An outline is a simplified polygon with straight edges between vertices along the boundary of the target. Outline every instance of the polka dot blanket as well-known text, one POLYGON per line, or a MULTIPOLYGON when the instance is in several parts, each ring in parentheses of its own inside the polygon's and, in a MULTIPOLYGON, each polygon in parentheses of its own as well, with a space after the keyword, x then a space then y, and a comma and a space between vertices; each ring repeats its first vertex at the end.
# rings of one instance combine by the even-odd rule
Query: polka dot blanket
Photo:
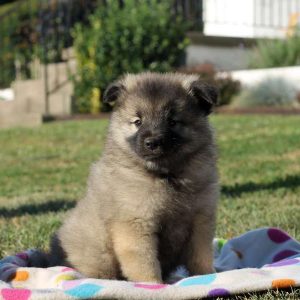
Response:
POLYGON ((30 250, 4 258, 0 262, 0 299, 10 300, 15 299, 21 300, 38 299, 149 299, 157 300, 164 299, 198 299, 210 296, 226 296, 234 294, 272 289, 294 287, 300 287, 300 244, 286 233, 277 228, 263 228, 248 232, 230 240, 214 239, 214 266, 218 273, 188 277, 187 271, 182 267, 178 269, 176 275, 180 280, 173 284, 161 284, 85 278, 73 269, 61 266, 46 268, 33 268, 27 267, 27 263, 34 250, 30 250))

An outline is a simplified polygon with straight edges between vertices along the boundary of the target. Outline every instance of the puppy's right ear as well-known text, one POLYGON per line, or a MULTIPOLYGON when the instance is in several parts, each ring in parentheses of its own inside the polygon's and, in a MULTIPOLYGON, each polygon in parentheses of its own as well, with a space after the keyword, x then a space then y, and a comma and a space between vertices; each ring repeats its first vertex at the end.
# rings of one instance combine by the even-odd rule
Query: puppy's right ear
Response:
POLYGON ((120 96, 123 91, 125 91, 125 89, 124 85, 120 82, 115 82, 111 84, 110 84, 105 91, 103 97, 103 103, 109 104, 112 105, 115 103, 120 96))
POLYGON ((212 111, 212 108, 217 104, 218 98, 218 92, 216 88, 199 80, 195 80, 197 81, 192 82, 190 86, 189 91, 197 101, 197 102, 201 108, 204 112, 205 115, 209 115, 212 111))

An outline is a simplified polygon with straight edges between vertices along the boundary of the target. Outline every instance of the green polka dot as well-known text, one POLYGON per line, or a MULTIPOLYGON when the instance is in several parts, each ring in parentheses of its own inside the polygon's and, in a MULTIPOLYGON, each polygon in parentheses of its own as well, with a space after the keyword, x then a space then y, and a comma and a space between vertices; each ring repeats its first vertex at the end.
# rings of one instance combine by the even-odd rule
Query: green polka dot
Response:
POLYGON ((217 243, 218 249, 218 251, 222 251, 221 250, 226 243, 228 241, 225 239, 220 239, 222 238, 218 239, 217 243))

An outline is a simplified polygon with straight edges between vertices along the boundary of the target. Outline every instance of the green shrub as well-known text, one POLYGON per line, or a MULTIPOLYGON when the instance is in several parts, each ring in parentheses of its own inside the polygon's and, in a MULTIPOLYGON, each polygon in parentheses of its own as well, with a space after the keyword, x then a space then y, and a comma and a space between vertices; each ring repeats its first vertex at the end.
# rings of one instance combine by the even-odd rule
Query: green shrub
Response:
POLYGON ((238 107, 252 107, 265 106, 263 107, 272 106, 285 106, 290 107, 297 106, 297 90, 295 86, 289 82, 281 78, 274 77, 266 79, 260 82, 256 85, 247 89, 243 90, 241 94, 234 100, 233 106, 238 107))
POLYGON ((182 68, 178 71, 188 74, 197 74, 207 82, 210 83, 218 88, 219 95, 218 106, 226 105, 230 104, 234 97, 239 93, 241 89, 241 85, 239 81, 232 79, 231 75, 225 72, 219 73, 217 72, 212 64, 208 63, 204 63, 202 64, 196 65, 192 67, 188 67, 182 68))
POLYGON ((33 77, 31 63, 33 59, 38 58, 42 63, 47 62, 51 63, 55 62, 62 61, 63 48, 70 47, 73 42, 69 32, 69 27, 73 27, 75 22, 86 22, 87 17, 91 11, 95 10, 98 0, 91 0, 87 1, 77 0, 73 0, 71 5, 66 1, 53 1, 52 5, 48 5, 48 1, 34 0, 28 0, 26 1, 17 1, 0 7, 0 64, 1 68, 0 77, 0 87, 9 87, 11 83, 16 77, 16 62, 18 66, 19 76, 24 79, 28 79, 33 77), (45 53, 45 44, 47 49, 47 53, 45 53))
POLYGON ((39 9, 38 0, 31 0, 27 3, 23 2, 8 4, 1 9, 2 16, 0 26, 0 63, 2 72, 0 76, 0 87, 8 87, 15 78, 16 76, 16 69, 15 64, 18 63, 21 78, 27 79, 32 77, 30 63, 33 58, 34 48, 38 40, 37 37, 36 29, 38 22, 37 18, 39 9))
MULTIPOLYGON (((74 79, 75 83, 75 95, 76 107, 79 112, 90 112, 94 88, 99 90, 100 96, 109 83, 125 73, 135 73, 147 70, 163 72, 168 71, 182 63, 187 43, 185 36, 185 25, 182 19, 172 14, 171 1, 147 0, 149 1, 124 0, 121 8, 118 1, 108 0, 106 6, 100 6, 90 18, 89 26, 78 24, 74 31, 74 43, 77 61, 77 75, 74 79)), ((108 109, 101 104, 101 111, 108 109)))
POLYGON ((232 78, 230 74, 223 72, 220 76, 216 76, 214 81, 219 91, 219 100, 218 104, 219 106, 226 105, 230 104, 235 96, 239 94, 241 90, 241 85, 239 81, 232 78))
POLYGON ((265 68, 280 67, 287 66, 300 65, 300 34, 298 33, 293 36, 286 39, 278 40, 264 40, 258 41, 257 45, 254 49, 252 55, 250 56, 249 67, 254 68, 265 68))

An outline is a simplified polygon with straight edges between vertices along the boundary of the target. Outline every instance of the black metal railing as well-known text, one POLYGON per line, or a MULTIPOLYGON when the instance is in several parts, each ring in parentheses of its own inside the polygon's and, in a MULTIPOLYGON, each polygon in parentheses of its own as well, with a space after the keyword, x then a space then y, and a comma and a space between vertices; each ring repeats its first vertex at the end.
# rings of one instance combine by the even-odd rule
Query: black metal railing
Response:
POLYGON ((266 0, 254 0, 254 26, 261 27, 270 27, 279 29, 288 26, 289 21, 291 16, 296 13, 300 13, 300 0, 282 0, 278 1, 266 0))
POLYGON ((203 0, 175 0, 174 3, 174 8, 176 13, 181 15, 188 23, 189 21, 189 30, 193 30, 202 31, 204 26, 203 19, 203 0))
POLYGON ((245 37, 247 29, 254 31, 253 37, 271 37, 269 38, 283 37, 289 27, 293 26, 295 18, 300 18, 300 0, 258 0, 246 1, 218 0, 203 0, 203 17, 205 25, 205 33, 209 32, 206 29, 214 25, 217 29, 214 34, 219 35, 223 31, 222 26, 229 28, 225 35, 229 36, 230 32, 238 31, 238 29, 243 27, 244 33, 240 30, 241 37, 245 37))

